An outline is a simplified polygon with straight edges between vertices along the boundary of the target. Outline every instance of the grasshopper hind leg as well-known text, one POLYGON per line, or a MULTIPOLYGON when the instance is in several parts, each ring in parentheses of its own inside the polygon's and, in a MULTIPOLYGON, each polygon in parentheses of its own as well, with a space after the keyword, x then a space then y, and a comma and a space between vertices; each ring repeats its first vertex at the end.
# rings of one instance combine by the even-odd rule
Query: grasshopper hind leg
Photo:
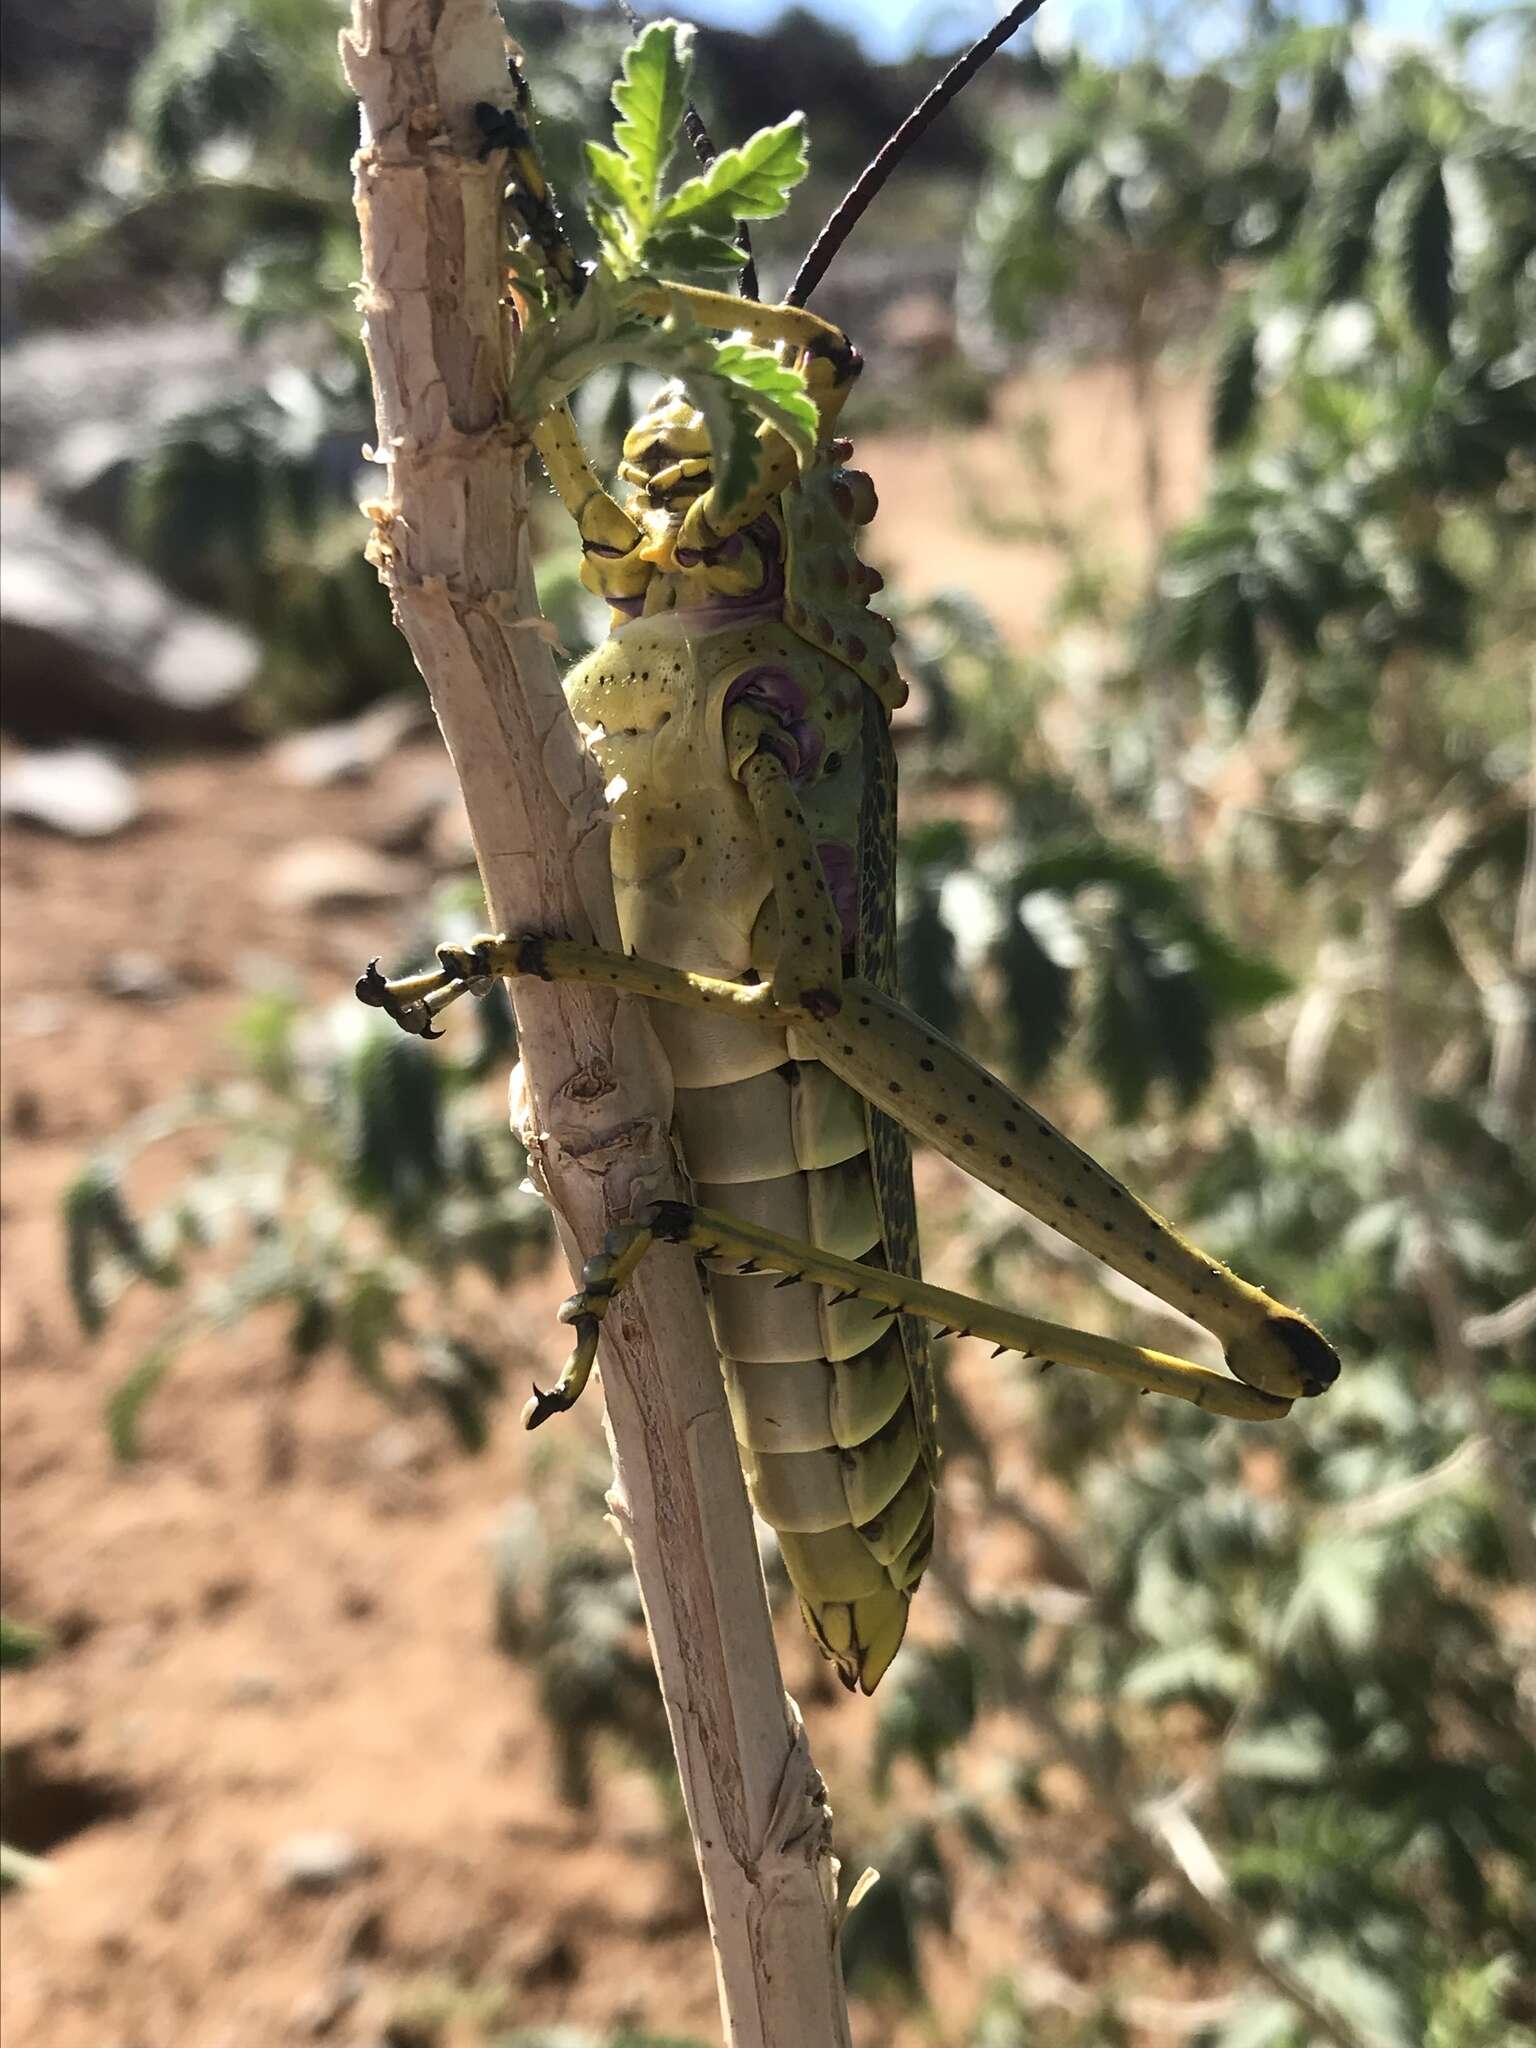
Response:
POLYGON ((914 1136, 930 1143, 962 1169, 1209 1329, 1222 1341, 1232 1374, 1248 1385, 1285 1401, 1324 1392, 1338 1374, 1336 1351, 1314 1326, 1201 1251, 1006 1085, 899 1002, 864 983, 853 983, 838 1018, 798 1025, 791 1037, 914 1136))

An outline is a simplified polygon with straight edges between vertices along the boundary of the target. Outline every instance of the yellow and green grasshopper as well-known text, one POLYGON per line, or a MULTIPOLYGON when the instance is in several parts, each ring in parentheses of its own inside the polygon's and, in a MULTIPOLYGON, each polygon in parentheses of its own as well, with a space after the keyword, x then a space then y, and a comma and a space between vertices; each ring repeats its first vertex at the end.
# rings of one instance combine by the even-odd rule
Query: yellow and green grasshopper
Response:
POLYGON ((577 1342, 557 1385, 529 1404, 529 1427, 572 1405, 590 1374, 604 1312, 656 1240, 692 1246, 703 1263, 726 1389, 754 1505, 776 1533, 808 1627, 849 1687, 872 1691, 896 1652, 932 1546, 938 1464, 927 1326, 976 1335, 1040 1361, 1072 1364, 1239 1419, 1273 1419, 1335 1379, 1337 1356, 1315 1327, 1193 1246, 1009 1088, 901 1004, 894 977, 895 777, 889 718, 905 694, 854 538, 875 512, 875 493, 835 429, 860 363, 846 336, 802 306, 805 281, 779 306, 672 279, 671 265, 708 276, 741 268, 738 223, 779 211, 805 162, 797 123, 760 132, 667 195, 663 178, 688 102, 688 32, 664 22, 632 43, 614 98, 621 116, 613 148, 589 146, 603 259, 590 273, 573 257, 535 150, 526 99, 482 115, 489 145, 509 150, 518 349, 510 397, 582 539, 585 583, 612 607, 610 637, 566 677, 566 696, 610 795, 613 876, 623 953, 532 932, 441 946, 436 970, 388 982, 371 966, 358 993, 418 1033, 461 993, 513 974, 585 981, 647 1000, 676 1078, 676 1128, 694 1199, 651 1203, 611 1233, 562 1312, 577 1342), (1223 1343, 1230 1374, 995 1307, 920 1281, 911 1168, 915 1137, 1209 1328, 1223 1343), (623 440, 624 504, 607 491, 582 448, 566 398, 593 369, 618 361, 654 366, 672 379, 623 440))

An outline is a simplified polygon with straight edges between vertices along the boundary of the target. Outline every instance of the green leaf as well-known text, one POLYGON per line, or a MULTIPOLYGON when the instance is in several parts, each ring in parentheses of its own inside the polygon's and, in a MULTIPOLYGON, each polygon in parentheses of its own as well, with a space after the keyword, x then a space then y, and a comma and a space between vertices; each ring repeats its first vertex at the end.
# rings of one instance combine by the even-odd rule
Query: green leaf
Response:
POLYGON ((1110 921, 1090 1017, 1090 1060, 1110 1096, 1116 1121, 1131 1121, 1142 1112, 1150 1085, 1159 1078, 1170 1082, 1181 1105, 1189 1106, 1208 1084, 1214 1065, 1210 1007, 1183 952, 1154 942, 1132 917, 1120 911, 1110 921))
POLYGON ((399 1300, 395 1287, 384 1273, 366 1268, 354 1274, 340 1312, 340 1336, 355 1369, 364 1382, 386 1399, 394 1400, 397 1391, 389 1377, 382 1358, 384 1343, 396 1333, 400 1323, 399 1300))
POLYGON ((1022 902, 1008 919, 991 955, 1000 977, 1013 1066, 1022 1082, 1033 1082, 1045 1071, 1065 1040, 1072 1013, 1073 973, 1050 953, 1033 930, 1022 902))
POLYGON ((588 141, 586 151, 589 167, 596 183, 623 213, 633 215, 643 207, 643 193, 631 162, 618 151, 605 144, 588 141))
POLYGON ((1424 340, 1441 356, 1449 354, 1451 321, 1454 309, 1454 260, 1452 223, 1442 169, 1437 161, 1426 166, 1420 175, 1405 218, 1402 251, 1404 293, 1415 325, 1424 340))
POLYGON ((782 214, 796 185, 805 177, 808 166, 804 116, 797 113, 775 127, 759 130, 739 147, 722 151, 704 173, 684 182, 665 204, 661 217, 671 225, 724 210, 731 220, 768 219, 782 214))
POLYGON ((732 277, 743 268, 744 259, 741 247, 727 232, 710 232, 699 222, 676 227, 666 222, 648 237, 643 253, 643 267, 676 282, 689 283, 732 277))
POLYGON ((1245 314, 1232 325, 1216 365, 1211 406, 1211 443, 1217 452, 1229 452, 1245 438, 1253 422, 1258 403, 1256 329, 1251 318, 1245 314))
POLYGON ((1266 679, 1266 664, 1254 610, 1238 578, 1231 578, 1218 585, 1208 596, 1205 608, 1208 634, 1206 660, 1210 674, 1237 713, 1245 720, 1253 711, 1266 679))
POLYGON ((977 1711, 978 1675, 975 1653, 962 1644, 910 1647, 896 1666, 884 1692, 871 1766, 873 1785, 882 1795, 888 1786, 892 1763, 899 1757, 910 1757, 936 1783, 943 1760, 971 1733, 977 1711))
POLYGON ((918 880, 912 891, 910 903, 899 929, 900 984, 906 1001, 928 1024, 947 1037, 957 1035, 961 1019, 961 1001, 957 976, 955 940, 942 914, 938 890, 927 880, 918 880))
POLYGON ((745 343, 727 340, 714 345, 712 373, 736 389, 759 417, 779 430, 794 446, 803 466, 814 458, 819 426, 819 414, 807 391, 802 371, 782 362, 774 352, 745 343))
POLYGON ((98 1185, 97 1226, 111 1248, 133 1272, 162 1288, 172 1288, 179 1284, 181 1275, 174 1263, 158 1257, 151 1249, 137 1221, 128 1209, 117 1176, 108 1174, 98 1185))
POLYGON ((142 1411, 165 1377, 179 1348, 179 1337, 167 1332, 150 1348, 110 1395, 105 1407, 105 1422, 113 1454, 120 1462, 129 1463, 137 1459, 140 1449, 138 1430, 142 1411))
POLYGON ((692 337, 690 355, 678 372, 693 402, 706 417, 714 460, 714 481, 727 507, 740 501, 755 480, 757 464, 757 420, 768 422, 791 442, 803 464, 813 456, 819 422, 800 370, 780 362, 771 352, 743 343, 699 335, 692 337))
POLYGON ((713 481, 725 504, 738 504, 751 487, 756 475, 758 419, 737 388, 701 369, 683 376, 688 395, 704 417, 709 434, 713 481))
POLYGON ((1321 259, 1317 293, 1319 302, 1329 306, 1356 294, 1372 252, 1377 211, 1390 185, 1412 155, 1415 141, 1409 132, 1400 129, 1368 146, 1355 161, 1326 203, 1321 230, 1321 259))
MULTIPOLYGON (((615 159, 623 164, 621 173, 609 162, 599 174, 629 217, 637 242, 643 241, 657 218, 661 182, 674 151, 688 101, 694 30, 684 24, 668 20, 649 24, 624 53, 622 75, 613 88, 612 100, 621 117, 614 130, 615 159)), ((589 145, 589 161, 596 149, 589 145)))
POLYGON ((98 1216, 100 1189, 113 1170, 103 1160, 92 1160, 66 1189, 62 1205, 66 1240, 66 1275, 71 1301, 82 1330, 89 1335, 98 1334, 106 1321, 106 1309, 97 1287, 98 1216))
POLYGON ((0 1670, 25 1668, 41 1660, 52 1647, 52 1638, 46 1630, 26 1625, 0 1614, 0 1670))
POLYGON ((502 1374, 491 1357, 461 1339, 432 1335, 421 1346, 420 1381, 425 1391, 442 1407, 464 1450, 474 1455, 484 1450, 490 1438, 488 1404, 502 1392, 502 1374))
POLYGON ((445 1172, 442 1150, 442 1074, 427 1048, 418 1040, 387 1028, 369 1030, 344 1072, 348 1176, 353 1195, 363 1205, 387 1210, 401 1219, 417 1215, 444 1188, 445 1172))

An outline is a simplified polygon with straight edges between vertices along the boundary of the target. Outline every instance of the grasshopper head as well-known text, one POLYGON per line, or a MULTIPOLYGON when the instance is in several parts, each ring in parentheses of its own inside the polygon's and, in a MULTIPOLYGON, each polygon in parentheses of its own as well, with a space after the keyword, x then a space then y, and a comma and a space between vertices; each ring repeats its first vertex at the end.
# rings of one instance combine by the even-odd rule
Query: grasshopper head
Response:
POLYGON ((712 470, 712 455, 707 426, 679 386, 667 385, 624 438, 619 475, 635 488, 631 508, 648 527, 657 513, 678 524, 688 506, 710 486, 712 470))

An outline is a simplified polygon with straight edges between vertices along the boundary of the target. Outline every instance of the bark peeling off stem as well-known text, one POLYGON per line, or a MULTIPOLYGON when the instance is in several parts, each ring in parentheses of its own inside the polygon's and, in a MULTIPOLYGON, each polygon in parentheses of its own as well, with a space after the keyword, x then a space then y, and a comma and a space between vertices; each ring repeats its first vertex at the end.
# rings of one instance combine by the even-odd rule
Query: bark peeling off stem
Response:
MULTIPOLYGON (((527 527, 526 442, 505 422, 500 159, 482 162, 473 106, 502 92, 504 29, 487 0, 356 0, 342 62, 362 104, 364 141, 354 164, 364 272, 359 298, 378 414, 378 457, 385 470, 370 548, 428 688, 463 790, 492 921, 500 928, 558 931, 612 945, 616 937, 601 789, 568 715, 533 582, 527 527)), ((605 1324, 601 1356, 615 1475, 612 1507, 637 1571, 702 1875, 727 2039, 733 2048, 847 2048, 848 2026, 835 1940, 834 1866, 825 1796, 779 1674, 752 1524, 694 1263, 684 1251, 657 1251, 605 1324)), ((523 1059, 520 1120, 569 1257, 578 1262, 639 1199, 680 1191, 671 1140, 671 1079, 644 1011, 595 991, 518 982, 513 992, 523 1059)))

